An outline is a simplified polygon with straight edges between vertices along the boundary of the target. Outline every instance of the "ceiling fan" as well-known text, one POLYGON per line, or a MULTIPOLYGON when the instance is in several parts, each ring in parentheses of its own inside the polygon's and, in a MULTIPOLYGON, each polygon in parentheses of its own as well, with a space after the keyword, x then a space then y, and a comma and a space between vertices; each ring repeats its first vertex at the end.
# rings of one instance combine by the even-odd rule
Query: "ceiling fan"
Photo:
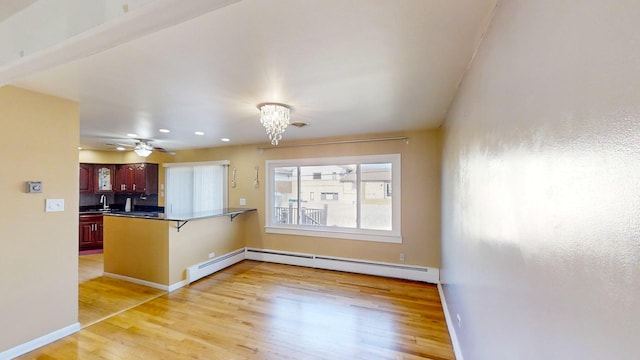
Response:
POLYGON ((171 155, 175 155, 175 152, 170 151, 165 149, 161 147, 153 146, 152 144, 152 140, 146 139, 135 139, 136 141, 135 145, 120 143, 107 143, 106 145, 110 146, 123 147, 133 148, 134 152, 138 155, 142 157, 147 157, 154 151, 165 153, 171 155))

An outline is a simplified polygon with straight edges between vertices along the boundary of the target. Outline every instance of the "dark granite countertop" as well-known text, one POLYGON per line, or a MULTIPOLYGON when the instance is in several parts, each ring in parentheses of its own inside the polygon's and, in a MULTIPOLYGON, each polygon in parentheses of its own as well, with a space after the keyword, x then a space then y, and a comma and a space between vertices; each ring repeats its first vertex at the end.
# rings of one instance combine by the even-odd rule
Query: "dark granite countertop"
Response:
POLYGON ((150 219, 172 221, 188 221, 213 217, 228 216, 234 217, 241 214, 258 210, 254 208, 226 208, 212 211, 180 214, 173 214, 169 216, 163 212, 151 211, 133 211, 127 212, 119 210, 116 210, 108 212, 101 212, 105 215, 124 217, 150 219))

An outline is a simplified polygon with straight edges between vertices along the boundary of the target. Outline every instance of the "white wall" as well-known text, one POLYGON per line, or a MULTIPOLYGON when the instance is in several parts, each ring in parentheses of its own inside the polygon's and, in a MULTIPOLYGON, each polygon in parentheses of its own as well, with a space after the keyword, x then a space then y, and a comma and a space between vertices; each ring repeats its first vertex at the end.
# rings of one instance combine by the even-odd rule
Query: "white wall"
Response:
POLYGON ((444 126, 442 214, 442 258, 441 278, 452 317, 461 316, 461 324, 455 326, 464 359, 640 359, 640 144, 640 2, 636 0, 502 0, 486 36, 464 80, 444 126))

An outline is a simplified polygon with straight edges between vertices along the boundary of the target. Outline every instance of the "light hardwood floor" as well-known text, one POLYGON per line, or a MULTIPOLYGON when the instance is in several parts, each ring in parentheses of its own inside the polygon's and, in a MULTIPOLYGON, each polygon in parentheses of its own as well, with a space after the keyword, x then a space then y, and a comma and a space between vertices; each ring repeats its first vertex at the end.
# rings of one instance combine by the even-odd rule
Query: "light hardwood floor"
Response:
POLYGON ((167 292, 121 280, 102 276, 103 272, 103 254, 95 254, 91 255, 84 255, 79 257, 79 322, 83 328, 139 305, 166 293, 167 292))
POLYGON ((85 328, 78 333, 25 355, 18 359, 454 359, 452 348, 436 286, 423 283, 252 261, 246 260, 184 288, 155 298, 131 309, 85 328))

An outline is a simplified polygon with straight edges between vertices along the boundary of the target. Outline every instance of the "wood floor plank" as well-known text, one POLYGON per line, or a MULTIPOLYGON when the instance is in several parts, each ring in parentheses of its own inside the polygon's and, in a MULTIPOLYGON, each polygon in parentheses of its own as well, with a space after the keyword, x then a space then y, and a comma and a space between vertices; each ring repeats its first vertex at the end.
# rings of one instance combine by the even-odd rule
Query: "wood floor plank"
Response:
POLYGON ((455 359, 436 286, 417 282, 259 262, 247 260, 174 292, 162 295, 124 312, 83 329, 78 333, 25 355, 19 359, 435 359, 455 359))
POLYGON ((109 317, 137 306, 166 293, 166 291, 156 289, 113 278, 103 276, 103 253, 79 256, 79 296, 78 300, 79 306, 79 322, 83 328, 109 317))

